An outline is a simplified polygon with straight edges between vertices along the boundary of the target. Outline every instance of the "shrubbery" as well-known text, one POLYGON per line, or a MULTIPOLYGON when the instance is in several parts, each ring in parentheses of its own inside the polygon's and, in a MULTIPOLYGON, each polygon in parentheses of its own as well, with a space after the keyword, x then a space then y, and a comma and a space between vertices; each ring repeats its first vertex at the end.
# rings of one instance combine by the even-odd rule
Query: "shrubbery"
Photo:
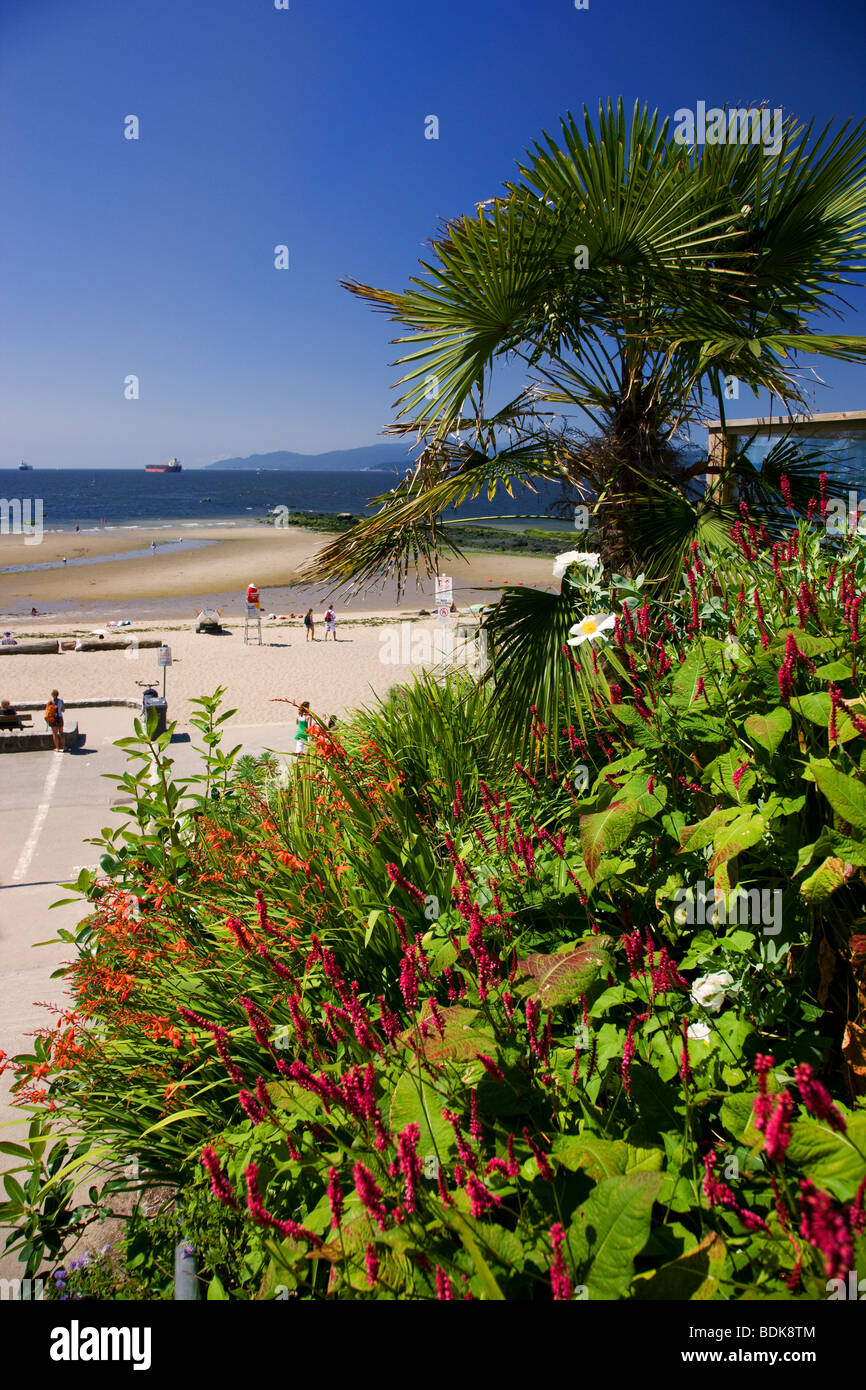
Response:
MULTIPOLYGON (((678 600, 666 605, 623 582, 615 627, 562 653, 560 695, 574 712, 568 728, 548 729, 535 712, 536 759, 503 764, 484 692, 462 681, 424 678, 327 736, 290 772, 219 751, 218 695, 201 703, 208 770, 200 785, 172 782, 168 738, 127 741, 142 770, 125 783, 138 799, 138 833, 105 833, 100 874, 79 881, 92 906, 64 976, 76 1003, 19 1064, 19 1099, 43 1111, 16 1159, 30 1173, 5 1206, 26 1234, 28 1267, 58 1256, 83 1219, 56 1197, 78 1170, 41 1172, 49 1134, 66 1131, 78 1160, 138 1166, 106 1187, 163 1188, 168 1219, 133 1221, 128 1268, 164 1297, 169 1237, 190 1243, 211 1298, 823 1298, 847 1269, 864 1268, 866 945, 866 706, 860 692, 862 555, 829 551, 808 525, 774 545, 743 518, 740 559, 720 574, 695 547, 678 600)), ((617 590, 571 571, 558 602, 576 618, 617 590)))

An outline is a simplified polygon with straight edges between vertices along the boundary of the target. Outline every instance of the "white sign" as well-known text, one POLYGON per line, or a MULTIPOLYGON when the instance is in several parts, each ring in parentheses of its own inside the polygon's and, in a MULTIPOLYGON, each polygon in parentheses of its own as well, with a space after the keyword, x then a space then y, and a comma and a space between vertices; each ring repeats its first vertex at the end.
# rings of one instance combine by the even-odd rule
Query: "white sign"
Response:
POLYGON ((171 648, 166 645, 161 645, 157 651, 157 658, 158 666, 163 667, 168 667, 172 665, 172 655, 171 648))
POLYGON ((450 615, 450 608, 446 607, 438 607, 436 611, 437 618, 441 624, 445 624, 449 621, 450 615))
POLYGON ((436 577, 435 592, 435 605, 437 609, 446 606, 450 609, 453 600, 452 583, 452 578, 449 576, 442 575, 436 577))

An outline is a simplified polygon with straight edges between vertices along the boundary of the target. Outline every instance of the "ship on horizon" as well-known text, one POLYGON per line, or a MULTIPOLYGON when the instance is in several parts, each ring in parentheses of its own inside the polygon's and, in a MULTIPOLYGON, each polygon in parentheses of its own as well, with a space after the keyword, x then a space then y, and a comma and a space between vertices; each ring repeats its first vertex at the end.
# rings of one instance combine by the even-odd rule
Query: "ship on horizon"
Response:
POLYGON ((146 465, 145 471, 149 473, 178 473, 182 471, 182 466, 177 458, 172 458, 168 463, 160 465, 146 465))
POLYGON ((33 467, 22 459, 19 464, 19 471, 33 471, 33 467))

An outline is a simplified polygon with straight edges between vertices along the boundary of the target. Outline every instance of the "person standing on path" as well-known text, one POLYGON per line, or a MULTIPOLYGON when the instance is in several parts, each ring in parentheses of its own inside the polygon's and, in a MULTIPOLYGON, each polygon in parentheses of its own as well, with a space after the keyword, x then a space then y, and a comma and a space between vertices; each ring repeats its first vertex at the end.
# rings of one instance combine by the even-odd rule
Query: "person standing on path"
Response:
POLYGON ((312 640, 315 641, 313 611, 311 607, 307 612, 304 618, 304 624, 306 631, 306 641, 312 640))
POLYGON ((294 750, 295 754, 299 756, 306 754, 309 736, 310 710, 309 701, 304 701, 299 707, 294 750))
POLYGON ((45 721, 51 731, 54 745, 54 751, 65 752, 63 715, 64 709, 64 701, 60 698, 58 690, 54 689, 51 693, 51 697, 45 708, 45 721))
POLYGON ((324 615, 325 629, 325 636, 324 641, 327 642, 329 633, 334 641, 336 641, 335 633, 336 617, 333 609, 330 605, 324 615))

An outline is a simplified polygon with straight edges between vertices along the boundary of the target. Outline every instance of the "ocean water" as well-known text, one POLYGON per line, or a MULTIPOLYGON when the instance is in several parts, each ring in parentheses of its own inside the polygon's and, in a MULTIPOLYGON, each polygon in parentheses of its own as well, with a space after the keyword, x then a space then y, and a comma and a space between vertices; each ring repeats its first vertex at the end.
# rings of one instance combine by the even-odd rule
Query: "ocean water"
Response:
MULTIPOLYGON (((38 501, 42 506, 42 525, 45 531, 85 531, 108 528, 148 530, 163 527, 178 528, 188 533, 196 527, 236 523, 264 518, 269 510, 282 505, 294 511, 365 513, 369 501, 393 487, 399 475, 388 472, 267 472, 186 470, 178 474, 148 474, 143 470, 6 470, 0 470, 0 500, 20 499, 25 509, 29 498, 33 517, 38 501)), ((512 499, 503 489, 492 503, 484 495, 460 508, 459 516, 467 520, 501 514, 516 518, 522 514, 542 515, 561 493, 558 487, 542 482, 538 494, 518 487, 512 499)), ((526 520, 523 526, 546 525, 544 521, 526 520)))

